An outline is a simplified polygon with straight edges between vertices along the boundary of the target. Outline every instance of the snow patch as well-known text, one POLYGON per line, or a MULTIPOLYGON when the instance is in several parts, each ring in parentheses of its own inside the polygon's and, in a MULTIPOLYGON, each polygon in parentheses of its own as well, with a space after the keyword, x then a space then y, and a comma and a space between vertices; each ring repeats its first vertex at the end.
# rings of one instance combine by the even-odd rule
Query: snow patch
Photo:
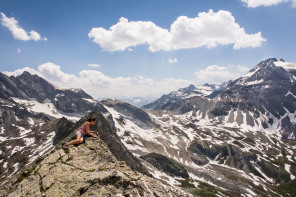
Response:
MULTIPOLYGON (((21 105, 25 105, 28 110, 28 111, 38 113, 44 113, 56 118, 60 118, 65 117, 70 120, 77 121, 82 117, 79 117, 75 114, 64 114, 60 113, 52 103, 40 103, 36 101, 32 100, 24 100, 17 98, 12 97, 13 100, 21 105)), ((29 122, 32 123, 33 119, 29 122)))
POLYGON ((292 165, 286 164, 285 165, 285 170, 290 173, 290 177, 292 181, 293 179, 294 181, 295 177, 291 172, 290 170, 291 166, 292 165))
POLYGON ((14 153, 19 152, 25 148, 26 147, 15 146, 10 155, 11 157, 14 153))
POLYGON ((4 134, 5 129, 2 125, 1 129, 0 134, 4 134))
POLYGON ((275 66, 284 68, 284 69, 288 71, 291 70, 296 70, 296 63, 291 63, 280 61, 276 61, 278 62, 272 62, 276 65, 275 66))
POLYGON ((35 138, 23 138, 23 139, 25 142, 26 146, 29 146, 35 143, 35 138))
POLYGON ((295 140, 296 138, 293 132, 288 136, 288 139, 293 140, 295 140))
POLYGON ((259 84, 264 82, 264 81, 262 78, 261 80, 257 81, 259 80, 251 81, 244 84, 247 85, 247 86, 259 84))
POLYGON ((94 99, 82 98, 82 99, 86 101, 94 104, 99 103, 94 99))

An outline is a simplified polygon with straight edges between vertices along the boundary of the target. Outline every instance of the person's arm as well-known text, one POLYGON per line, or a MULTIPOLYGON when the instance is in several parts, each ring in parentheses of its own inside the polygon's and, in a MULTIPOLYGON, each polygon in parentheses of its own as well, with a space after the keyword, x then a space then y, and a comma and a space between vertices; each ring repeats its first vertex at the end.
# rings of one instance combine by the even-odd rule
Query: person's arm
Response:
POLYGON ((92 133, 94 132, 90 131, 90 126, 89 122, 87 123, 86 124, 86 130, 87 134, 96 138, 99 137, 93 134, 92 133))
POLYGON ((94 133, 98 135, 99 133, 96 131, 91 131, 89 132, 94 133))

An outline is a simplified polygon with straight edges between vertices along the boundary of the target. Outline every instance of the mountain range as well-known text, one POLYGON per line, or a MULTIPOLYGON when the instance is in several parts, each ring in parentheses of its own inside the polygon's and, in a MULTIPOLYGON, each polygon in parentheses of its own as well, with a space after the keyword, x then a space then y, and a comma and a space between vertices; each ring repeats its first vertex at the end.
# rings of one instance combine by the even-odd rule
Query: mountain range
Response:
POLYGON ((121 160, 131 169, 124 174, 138 172, 143 179, 142 184, 147 185, 150 176, 162 182, 158 186, 135 184, 138 192, 146 195, 171 196, 185 195, 202 196, 296 196, 296 154, 295 128, 296 102, 296 65, 280 60, 271 58, 261 62, 241 78, 216 86, 209 85, 199 86, 191 85, 163 96, 155 101, 140 108, 121 101, 108 99, 98 102, 82 90, 72 89, 61 89, 39 77, 26 72, 16 77, 0 74, 0 128, 0 153, 1 195, 25 195, 25 185, 33 185, 38 183, 37 195, 53 196, 53 188, 61 192, 70 185, 65 184, 60 187, 44 182, 54 176, 54 172, 63 164, 74 167, 69 171, 75 172, 82 171, 89 177, 86 182, 78 181, 65 195, 71 194, 88 196, 95 192, 101 195, 108 187, 114 196, 118 192, 129 196, 132 191, 136 192, 124 176, 118 175, 121 160), (70 139, 85 120, 89 114, 94 114, 99 120, 95 127, 100 133, 100 140, 88 139, 86 144, 71 148, 69 155, 60 150, 61 144, 70 139), (88 155, 95 161, 90 169, 77 169, 78 164, 74 158, 75 152, 91 150, 101 154, 103 149, 109 154, 100 162, 98 155, 88 155), (57 157, 53 155, 60 155, 51 169, 48 158, 57 157), (106 180, 95 178, 105 171, 106 180), (170 188, 166 194, 163 189, 156 190, 161 186, 170 188), (107 174, 116 171, 116 176, 107 174), (102 170, 102 166, 113 167, 102 170), (110 177, 117 181, 112 182, 110 177), (89 142, 93 148, 89 148, 89 142))
POLYGON ((222 85, 211 85, 207 83, 201 86, 196 86, 192 84, 185 88, 181 88, 176 91, 171 92, 162 96, 158 99, 153 102, 150 103, 142 106, 143 109, 158 110, 164 109, 167 106, 171 104, 184 99, 188 99, 192 97, 199 96, 205 98, 212 98, 216 96, 218 94, 225 88, 226 88, 229 83, 231 83, 231 79, 229 82, 220 84, 222 85))

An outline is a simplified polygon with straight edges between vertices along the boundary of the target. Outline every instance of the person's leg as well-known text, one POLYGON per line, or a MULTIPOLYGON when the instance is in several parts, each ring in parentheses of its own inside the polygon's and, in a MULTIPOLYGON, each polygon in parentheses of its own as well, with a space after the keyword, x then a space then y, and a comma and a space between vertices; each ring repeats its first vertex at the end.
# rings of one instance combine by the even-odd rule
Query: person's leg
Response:
POLYGON ((65 145, 68 145, 66 146, 77 144, 79 144, 83 142, 83 137, 82 139, 81 135, 77 135, 77 138, 75 140, 71 141, 65 145))

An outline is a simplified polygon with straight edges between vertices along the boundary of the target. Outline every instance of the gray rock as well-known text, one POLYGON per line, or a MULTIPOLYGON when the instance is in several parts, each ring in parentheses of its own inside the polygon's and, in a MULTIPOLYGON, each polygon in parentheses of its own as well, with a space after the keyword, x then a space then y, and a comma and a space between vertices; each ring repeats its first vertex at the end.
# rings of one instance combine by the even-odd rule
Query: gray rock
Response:
POLYGON ((178 188, 166 186, 154 179, 138 172, 134 171, 123 162, 118 161, 109 150, 105 142, 98 138, 88 138, 85 144, 81 144, 77 146, 71 146, 67 152, 62 149, 56 149, 53 153, 48 155, 32 172, 29 176, 19 183, 14 191, 8 194, 9 197, 20 196, 45 196, 49 197, 64 196, 150 196, 181 196, 179 195, 190 196, 178 188))

